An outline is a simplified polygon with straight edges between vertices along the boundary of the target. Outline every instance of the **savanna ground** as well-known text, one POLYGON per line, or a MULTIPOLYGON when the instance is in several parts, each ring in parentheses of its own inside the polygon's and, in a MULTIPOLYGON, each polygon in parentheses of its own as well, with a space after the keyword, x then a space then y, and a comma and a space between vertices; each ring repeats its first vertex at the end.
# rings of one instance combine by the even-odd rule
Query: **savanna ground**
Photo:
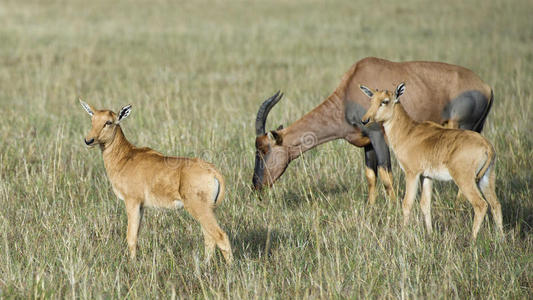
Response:
MULTIPOLYGON (((527 0, 507 1, 326 1, 226 1, 181 3, 176 1, 1 1, 0 9, 0 297, 95 298, 211 297, 216 298, 362 298, 531 298, 533 294, 533 135, 533 3, 527 0), (492 86, 497 96, 483 133, 497 148, 497 193, 504 209, 505 242, 497 241, 491 217, 486 218, 475 246, 469 243, 473 213, 467 201, 455 201, 456 188, 450 183, 437 184, 432 209, 436 231, 431 237, 425 233, 419 209, 415 206, 410 225, 402 231, 400 203, 387 201, 382 191, 374 208, 367 205, 362 151, 340 140, 323 145, 293 162, 278 183, 259 200, 250 188, 254 154, 254 117, 260 103, 280 88, 287 94, 270 115, 268 128, 291 123, 330 95, 352 63, 368 55, 397 60, 436 60, 467 66, 492 86), (199 225, 183 211, 147 210, 140 235, 138 258, 133 262, 127 257, 125 205, 115 198, 106 177, 99 149, 87 150, 82 141, 91 123, 77 101, 78 96, 99 108, 117 109, 131 102, 134 112, 123 125, 127 137, 137 145, 150 146, 166 154, 201 157, 216 164, 226 176, 228 188, 226 200, 216 212, 222 226, 231 237, 236 261, 228 268, 218 254, 212 267, 203 266, 203 243, 199 225)), ((394 162, 395 186, 403 196, 403 176, 394 162)))

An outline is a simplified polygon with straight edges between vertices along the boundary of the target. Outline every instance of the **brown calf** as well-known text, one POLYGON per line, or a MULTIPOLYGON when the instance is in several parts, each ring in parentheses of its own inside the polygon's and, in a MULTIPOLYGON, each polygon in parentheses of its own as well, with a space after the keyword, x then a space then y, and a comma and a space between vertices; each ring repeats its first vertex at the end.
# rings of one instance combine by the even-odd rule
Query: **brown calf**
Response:
POLYGON ((232 258, 231 246, 226 233, 219 227, 212 208, 224 199, 225 185, 223 176, 219 173, 213 165, 196 158, 167 157, 149 148, 138 148, 129 143, 119 125, 131 112, 131 105, 122 108, 118 115, 109 110, 97 110, 80 100, 81 105, 91 117, 92 127, 84 142, 90 147, 98 145, 101 149, 106 171, 116 196, 120 199, 124 200, 128 219, 127 240, 131 257, 135 258, 138 232, 140 227, 144 207, 184 208, 200 223, 204 237, 206 262, 210 261, 216 245, 222 252, 227 262, 231 264, 232 258))

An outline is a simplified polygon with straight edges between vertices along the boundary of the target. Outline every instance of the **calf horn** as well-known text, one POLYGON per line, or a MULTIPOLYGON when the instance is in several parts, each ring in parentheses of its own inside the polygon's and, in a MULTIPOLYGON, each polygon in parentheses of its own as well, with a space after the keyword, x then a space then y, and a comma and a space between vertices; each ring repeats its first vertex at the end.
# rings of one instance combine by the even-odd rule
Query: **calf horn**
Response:
POLYGON ((283 96, 283 95, 284 94, 279 91, 277 93, 265 101, 263 102, 258 111, 255 125, 256 129, 256 135, 258 136, 263 135, 266 133, 265 128, 266 119, 270 111, 274 105, 276 105, 283 96))

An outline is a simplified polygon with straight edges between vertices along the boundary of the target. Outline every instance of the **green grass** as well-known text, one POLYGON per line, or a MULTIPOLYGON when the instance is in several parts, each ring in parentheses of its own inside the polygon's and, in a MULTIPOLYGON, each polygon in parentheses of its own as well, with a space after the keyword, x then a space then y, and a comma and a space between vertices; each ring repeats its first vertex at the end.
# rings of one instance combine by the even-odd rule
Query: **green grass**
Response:
MULTIPOLYGON (((533 4, 528 0, 448 1, 334 1, 218 1, 182 3, 177 1, 7 1, 0 2, 0 298, 124 298, 208 297, 213 298, 481 298, 533 298, 533 88, 533 4), (402 231, 399 204, 386 201, 381 190, 376 206, 367 207, 362 150, 337 140, 309 152, 292 163, 280 181, 259 201, 250 189, 254 154, 254 117, 260 102, 281 88, 287 95, 270 114, 268 128, 291 123, 330 95, 352 63, 368 55, 397 60, 438 60, 470 67, 495 89, 495 101, 483 133, 498 149, 497 192, 503 208, 506 242, 497 242, 491 218, 487 216, 475 246, 469 243, 473 212, 467 201, 455 202, 456 187, 448 183, 437 184, 432 210, 435 235, 426 235, 419 209, 415 207, 410 225, 402 231), (133 103, 133 113, 123 126, 126 135, 135 145, 148 146, 170 155, 198 156, 215 163, 227 178, 227 198, 216 212, 222 226, 230 234, 236 261, 228 268, 219 254, 211 267, 202 265, 203 243, 199 225, 183 211, 147 210, 140 236, 138 258, 134 263, 127 258, 125 205, 112 194, 99 150, 86 150, 82 140, 90 127, 90 120, 77 102, 78 96, 99 108, 119 109, 124 104, 133 103)), ((403 196, 403 176, 394 163, 395 185, 403 196)))

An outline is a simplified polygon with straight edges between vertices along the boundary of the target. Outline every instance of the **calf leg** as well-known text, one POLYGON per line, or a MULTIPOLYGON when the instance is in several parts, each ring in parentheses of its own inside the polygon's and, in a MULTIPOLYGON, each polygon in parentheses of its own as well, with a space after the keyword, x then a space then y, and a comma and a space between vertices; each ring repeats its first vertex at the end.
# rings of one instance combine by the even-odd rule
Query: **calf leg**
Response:
POLYGON ((466 197, 472 205, 474 209, 474 220, 472 230, 472 241, 476 240, 478 232, 482 223, 487 210, 488 204, 483 198, 481 193, 477 186, 475 181, 475 177, 472 173, 472 176, 464 176, 458 178, 452 175, 454 178, 454 180, 459 187, 461 191, 466 197))
POLYGON ((405 177, 406 182, 405 195, 402 203, 403 217, 403 225, 406 226, 408 222, 412 206, 416 197, 418 186, 419 178, 419 174, 406 173, 406 179, 405 177))
MULTIPOLYGON (((452 119, 445 121, 444 127, 449 128, 455 129, 459 128, 459 122, 456 120, 452 119)), ((464 197, 463 196, 460 189, 458 188, 457 194, 456 197, 456 201, 460 201, 459 200, 464 197)))
POLYGON ((219 227, 211 206, 205 201, 198 200, 196 201, 188 201, 185 207, 186 209, 201 225, 205 240, 204 240, 206 252, 206 259, 210 258, 213 252, 213 244, 216 244, 221 251, 228 264, 232 262, 233 257, 230 243, 227 234, 219 227))
MULTIPOLYGON (((442 119, 447 120, 446 127, 453 128, 458 128, 480 132, 482 131, 485 120, 490 110, 493 100, 491 95, 489 100, 482 92, 475 90, 469 90, 460 94, 446 105, 441 114, 442 119)), ((458 191, 456 199, 462 198, 461 191, 458 191)))
POLYGON ((495 224, 501 236, 503 236, 503 232, 502 215, 500 202, 498 201, 497 196, 495 192, 495 173, 492 165, 487 171, 488 174, 484 175, 478 184, 487 202, 489 203, 495 224))
POLYGON ((135 203, 125 200, 128 220, 127 235, 127 241, 131 257, 133 260, 136 256, 136 249, 138 234, 142 217, 142 205, 139 203, 135 203))
POLYGON ((425 177, 423 178, 422 187, 422 193, 420 205, 424 218, 427 231, 430 235, 432 233, 431 214, 431 207, 432 187, 432 183, 433 183, 432 179, 428 178, 429 177, 425 177))
MULTIPOLYGON (((451 119, 447 121, 444 126, 447 128, 450 128, 455 129, 459 128, 459 123, 457 120, 451 119)), ((456 201, 458 201, 463 198, 463 196, 459 187, 456 196, 456 201)))
POLYGON ((207 232, 203 226, 202 225, 202 230, 204 237, 205 253, 204 251, 205 257, 205 262, 208 263, 210 262, 216 246, 216 242, 212 236, 207 232))

